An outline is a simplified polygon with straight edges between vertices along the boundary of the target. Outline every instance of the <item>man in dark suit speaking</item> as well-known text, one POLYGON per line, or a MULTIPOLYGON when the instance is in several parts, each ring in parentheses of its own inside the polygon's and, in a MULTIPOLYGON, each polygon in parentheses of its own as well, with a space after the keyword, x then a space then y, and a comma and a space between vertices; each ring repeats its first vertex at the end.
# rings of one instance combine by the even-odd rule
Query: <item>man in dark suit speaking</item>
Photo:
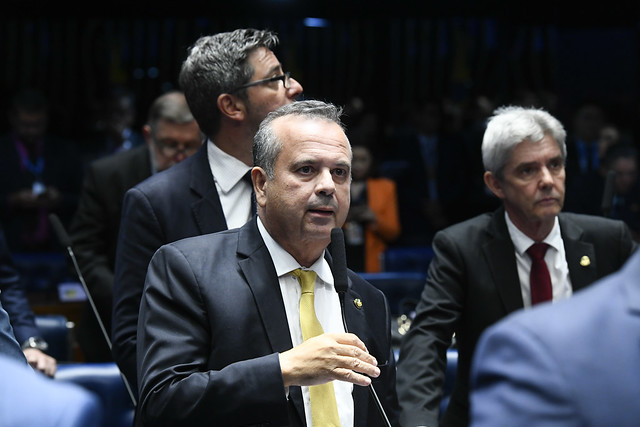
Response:
POLYGON ((396 416, 395 365, 391 348, 390 313, 384 294, 349 270, 344 308, 349 334, 344 329, 339 298, 334 288, 333 260, 325 250, 331 239, 331 230, 344 224, 349 207, 351 150, 336 107, 319 101, 300 101, 277 109, 265 119, 255 137, 253 149, 255 165, 251 172, 259 214, 241 228, 185 239, 161 247, 150 263, 140 308, 137 354, 140 393, 139 420, 148 425, 214 425, 369 426, 384 425, 367 387, 372 383, 391 421, 396 416), (307 336, 311 322, 320 330, 307 336))
POLYGON ((630 255, 635 247, 628 229, 624 223, 599 217, 562 213, 565 190, 566 133, 561 123, 545 111, 518 107, 505 107, 497 110, 489 121, 483 138, 482 149, 486 185, 503 203, 503 207, 491 214, 484 214, 441 231, 434 237, 435 258, 430 266, 427 282, 410 329, 401 348, 398 366, 398 392, 402 408, 401 421, 402 426, 438 425, 440 403, 445 373, 447 347, 451 344, 454 332, 459 355, 457 375, 449 405, 441 420, 442 425, 463 426, 468 424, 468 387, 470 363, 480 334, 489 326, 510 313, 543 301, 556 301, 566 298, 600 278, 619 269, 630 255))

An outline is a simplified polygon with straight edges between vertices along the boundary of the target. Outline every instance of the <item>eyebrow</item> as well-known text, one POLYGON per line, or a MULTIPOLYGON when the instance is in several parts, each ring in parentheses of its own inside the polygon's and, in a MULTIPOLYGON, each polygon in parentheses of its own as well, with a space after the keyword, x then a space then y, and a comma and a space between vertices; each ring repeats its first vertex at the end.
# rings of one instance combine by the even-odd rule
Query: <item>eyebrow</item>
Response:
MULTIPOLYGON (((516 170, 527 167, 531 167, 538 166, 540 163, 537 161, 534 161, 530 162, 524 162, 517 165, 515 167, 516 170)), ((563 160, 562 156, 558 155, 547 160, 544 164, 554 161, 558 161, 562 162, 563 160)))
MULTIPOLYGON (((292 163, 292 167, 294 170, 306 165, 311 165, 316 164, 321 162, 322 161, 312 158, 304 158, 292 163)), ((339 161, 336 165, 335 167, 339 167, 347 169, 351 169, 351 164, 348 162, 343 161, 339 161)))
MULTIPOLYGON (((275 73, 279 72, 283 73, 283 69, 281 64, 277 64, 270 68, 268 72, 267 72, 265 76, 270 76, 275 73)), ((269 77, 265 77, 267 78, 269 77)))

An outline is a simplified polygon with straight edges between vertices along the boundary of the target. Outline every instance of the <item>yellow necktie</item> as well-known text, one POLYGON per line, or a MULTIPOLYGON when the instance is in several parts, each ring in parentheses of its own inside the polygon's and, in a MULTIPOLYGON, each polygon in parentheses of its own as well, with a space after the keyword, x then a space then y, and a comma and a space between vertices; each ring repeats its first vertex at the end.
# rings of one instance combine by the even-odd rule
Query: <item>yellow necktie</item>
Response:
MULTIPOLYGON (((301 329, 302 329, 303 341, 323 333, 322 327, 316 315, 314 305, 314 293, 316 272, 308 270, 297 269, 291 272, 297 277, 302 287, 302 291, 299 308, 301 329)), ((333 426, 340 426, 336 400, 333 384, 331 381, 324 384, 309 387, 312 418, 314 426, 318 427, 333 426)))

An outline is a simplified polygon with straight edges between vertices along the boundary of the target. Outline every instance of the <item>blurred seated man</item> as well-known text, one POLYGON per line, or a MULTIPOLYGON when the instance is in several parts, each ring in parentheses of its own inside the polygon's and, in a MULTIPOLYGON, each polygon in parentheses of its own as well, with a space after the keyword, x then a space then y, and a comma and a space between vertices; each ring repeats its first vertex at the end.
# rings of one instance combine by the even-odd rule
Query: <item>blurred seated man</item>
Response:
POLYGON ((240 228, 184 239, 160 247, 150 263, 140 307, 137 350, 140 398, 138 418, 144 425, 218 425, 339 426, 385 426, 368 386, 373 386, 390 420, 395 423, 397 412, 394 359, 391 344, 389 308, 383 293, 348 270, 348 288, 344 293, 344 326, 339 294, 335 290, 333 269, 337 263, 325 250, 331 240, 331 229, 343 226, 349 207, 351 150, 340 121, 340 110, 320 101, 300 101, 281 107, 268 115, 255 135, 253 150, 255 166, 251 173, 259 214, 240 228))
POLYGON ((636 242, 640 241, 640 183, 638 177, 638 153, 636 148, 631 145, 624 145, 620 144, 611 148, 609 153, 605 157, 607 163, 608 169, 615 174, 613 193, 613 199, 611 205, 609 217, 622 220, 628 225, 636 242))
MULTIPOLYGON (((129 150, 99 159, 91 163, 86 172, 79 207, 71 223, 70 234, 77 260, 107 332, 110 336, 116 247, 124 195, 127 190, 152 175, 165 170, 194 154, 201 146, 203 137, 182 93, 177 91, 171 91, 160 96, 153 102, 149 110, 147 122, 143 128, 146 144, 129 150)), ((89 303, 84 308, 82 319, 77 328, 79 343, 86 361, 101 362, 113 360, 103 333, 89 303)))
POLYGON ((5 230, 8 247, 13 253, 22 252, 46 252, 58 249, 47 216, 53 212, 59 216, 63 224, 67 224, 77 206, 82 178, 82 165, 79 157, 76 153, 75 144, 51 134, 49 125, 50 113, 46 98, 39 90, 23 90, 14 96, 9 107, 9 121, 11 128, 7 134, 0 136, 0 220, 5 230))

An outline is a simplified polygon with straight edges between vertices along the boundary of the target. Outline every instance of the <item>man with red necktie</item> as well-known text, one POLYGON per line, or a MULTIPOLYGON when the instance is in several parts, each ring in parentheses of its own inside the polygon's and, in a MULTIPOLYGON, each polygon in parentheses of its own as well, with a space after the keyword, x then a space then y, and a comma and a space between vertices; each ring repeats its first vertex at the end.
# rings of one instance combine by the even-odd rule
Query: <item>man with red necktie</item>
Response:
POLYGON ((398 369, 398 390, 402 426, 466 426, 469 422, 469 371, 478 338, 486 328, 510 313, 544 301, 565 299, 598 279, 619 269, 636 247, 624 222, 592 216, 562 213, 565 193, 566 132, 559 121, 544 110, 511 106, 497 109, 488 121, 482 144, 485 184, 504 205, 492 213, 484 214, 448 228, 436 234, 433 243, 435 257, 430 266, 427 282, 410 329, 401 347, 398 369), (445 375, 446 353, 454 335, 459 355, 457 374, 449 405, 441 419, 439 412, 445 375))

